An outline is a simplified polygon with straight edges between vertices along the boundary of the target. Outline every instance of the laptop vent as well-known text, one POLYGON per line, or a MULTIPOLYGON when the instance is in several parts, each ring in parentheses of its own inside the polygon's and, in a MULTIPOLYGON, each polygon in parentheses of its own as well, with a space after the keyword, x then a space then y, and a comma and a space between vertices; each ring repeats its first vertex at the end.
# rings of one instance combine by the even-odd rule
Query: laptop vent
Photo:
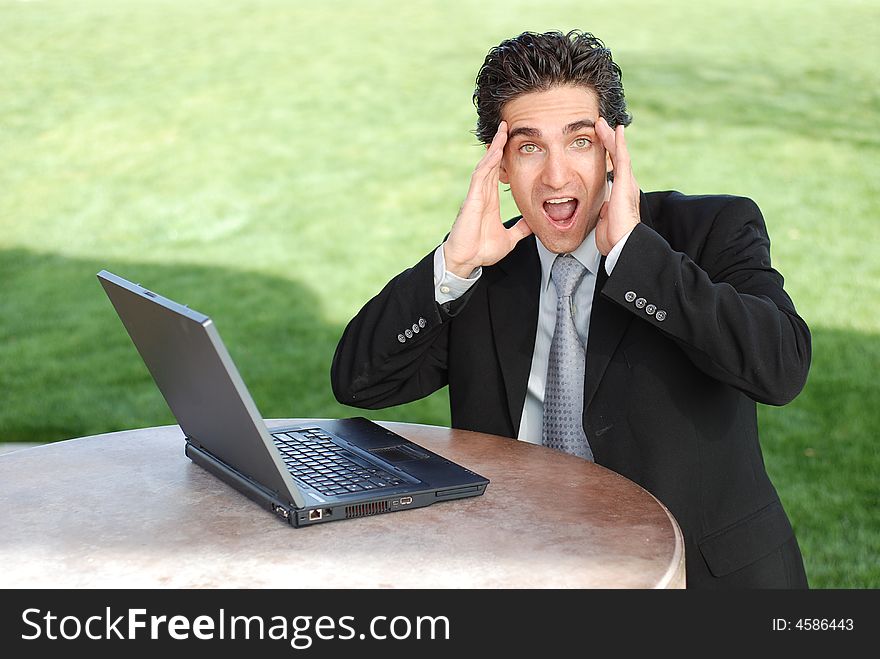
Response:
POLYGON ((380 501, 382 502, 377 502, 347 506, 345 509, 345 514, 346 518, 353 518, 373 515, 388 512, 392 507, 388 501, 380 501))

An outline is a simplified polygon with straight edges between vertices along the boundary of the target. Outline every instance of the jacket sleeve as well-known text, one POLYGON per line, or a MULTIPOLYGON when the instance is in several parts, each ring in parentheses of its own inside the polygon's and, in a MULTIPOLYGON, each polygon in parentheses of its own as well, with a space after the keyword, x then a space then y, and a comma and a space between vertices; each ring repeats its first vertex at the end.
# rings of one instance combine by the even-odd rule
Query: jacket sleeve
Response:
POLYGON ((602 294, 674 339, 695 365, 712 377, 739 389, 758 402, 779 405, 789 402, 800 392, 806 381, 811 359, 811 339, 807 325, 798 315, 791 300, 783 288, 783 278, 770 264, 770 243, 763 218, 756 204, 747 198, 729 197, 709 223, 703 223, 699 244, 689 245, 687 253, 676 251, 664 237, 644 224, 637 225, 630 236, 610 277, 602 290, 602 294))
POLYGON ((338 344, 331 367, 331 383, 334 394, 339 402, 351 406, 374 409, 406 403, 429 395, 447 384, 447 349, 449 321, 468 295, 442 307, 434 299, 433 252, 393 279, 378 294, 370 300, 348 324, 338 344))

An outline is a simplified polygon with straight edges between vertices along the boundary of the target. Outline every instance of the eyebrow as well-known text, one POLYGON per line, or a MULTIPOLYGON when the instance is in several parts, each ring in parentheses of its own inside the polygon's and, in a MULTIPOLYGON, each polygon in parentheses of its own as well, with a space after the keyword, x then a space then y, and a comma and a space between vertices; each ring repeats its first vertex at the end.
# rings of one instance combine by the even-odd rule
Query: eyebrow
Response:
POLYGON ((529 127, 519 127, 509 132, 508 138, 509 140, 521 135, 523 135, 527 137, 538 138, 541 136, 541 132, 537 129, 529 127))
MULTIPOLYGON (((563 133, 568 134, 576 132, 586 128, 595 128, 595 121, 588 119, 582 119, 577 121, 570 123, 563 128, 563 133)), ((543 135, 540 130, 530 127, 518 127, 509 132, 508 139, 512 139, 521 135, 533 138, 539 138, 543 135)))
POLYGON ((576 121, 569 124, 565 127, 563 132, 567 134, 579 131, 586 128, 595 128, 595 121, 588 119, 582 119, 577 121, 576 121))

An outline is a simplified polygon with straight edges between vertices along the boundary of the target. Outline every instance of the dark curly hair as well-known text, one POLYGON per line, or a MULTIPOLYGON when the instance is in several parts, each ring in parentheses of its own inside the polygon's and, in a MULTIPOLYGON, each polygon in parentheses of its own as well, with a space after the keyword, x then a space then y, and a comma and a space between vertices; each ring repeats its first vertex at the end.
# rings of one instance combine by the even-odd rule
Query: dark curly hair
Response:
POLYGON ((573 30, 565 34, 558 31, 542 33, 525 32, 514 38, 506 40, 489 51, 477 76, 473 99, 478 115, 476 136, 484 144, 490 143, 501 120, 501 111, 505 103, 524 93, 547 90, 555 86, 570 84, 586 86, 597 94, 600 113, 612 128, 619 124, 630 125, 632 117, 627 113, 620 67, 612 60, 611 52, 601 41, 590 33, 573 30))

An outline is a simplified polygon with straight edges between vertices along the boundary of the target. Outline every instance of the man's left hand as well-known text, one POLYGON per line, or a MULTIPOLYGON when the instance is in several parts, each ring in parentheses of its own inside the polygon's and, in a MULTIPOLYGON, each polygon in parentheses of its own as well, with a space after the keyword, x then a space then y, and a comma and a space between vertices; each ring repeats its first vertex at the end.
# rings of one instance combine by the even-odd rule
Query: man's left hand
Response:
POLYGON ((623 125, 618 125, 613 131, 604 118, 600 117, 596 123, 596 132, 604 147, 610 156, 613 168, 614 176, 609 199, 604 202, 600 210, 598 223, 596 229, 596 243, 601 254, 607 256, 611 249, 640 222, 639 208, 640 191, 632 171, 630 158, 626 145, 623 125))

